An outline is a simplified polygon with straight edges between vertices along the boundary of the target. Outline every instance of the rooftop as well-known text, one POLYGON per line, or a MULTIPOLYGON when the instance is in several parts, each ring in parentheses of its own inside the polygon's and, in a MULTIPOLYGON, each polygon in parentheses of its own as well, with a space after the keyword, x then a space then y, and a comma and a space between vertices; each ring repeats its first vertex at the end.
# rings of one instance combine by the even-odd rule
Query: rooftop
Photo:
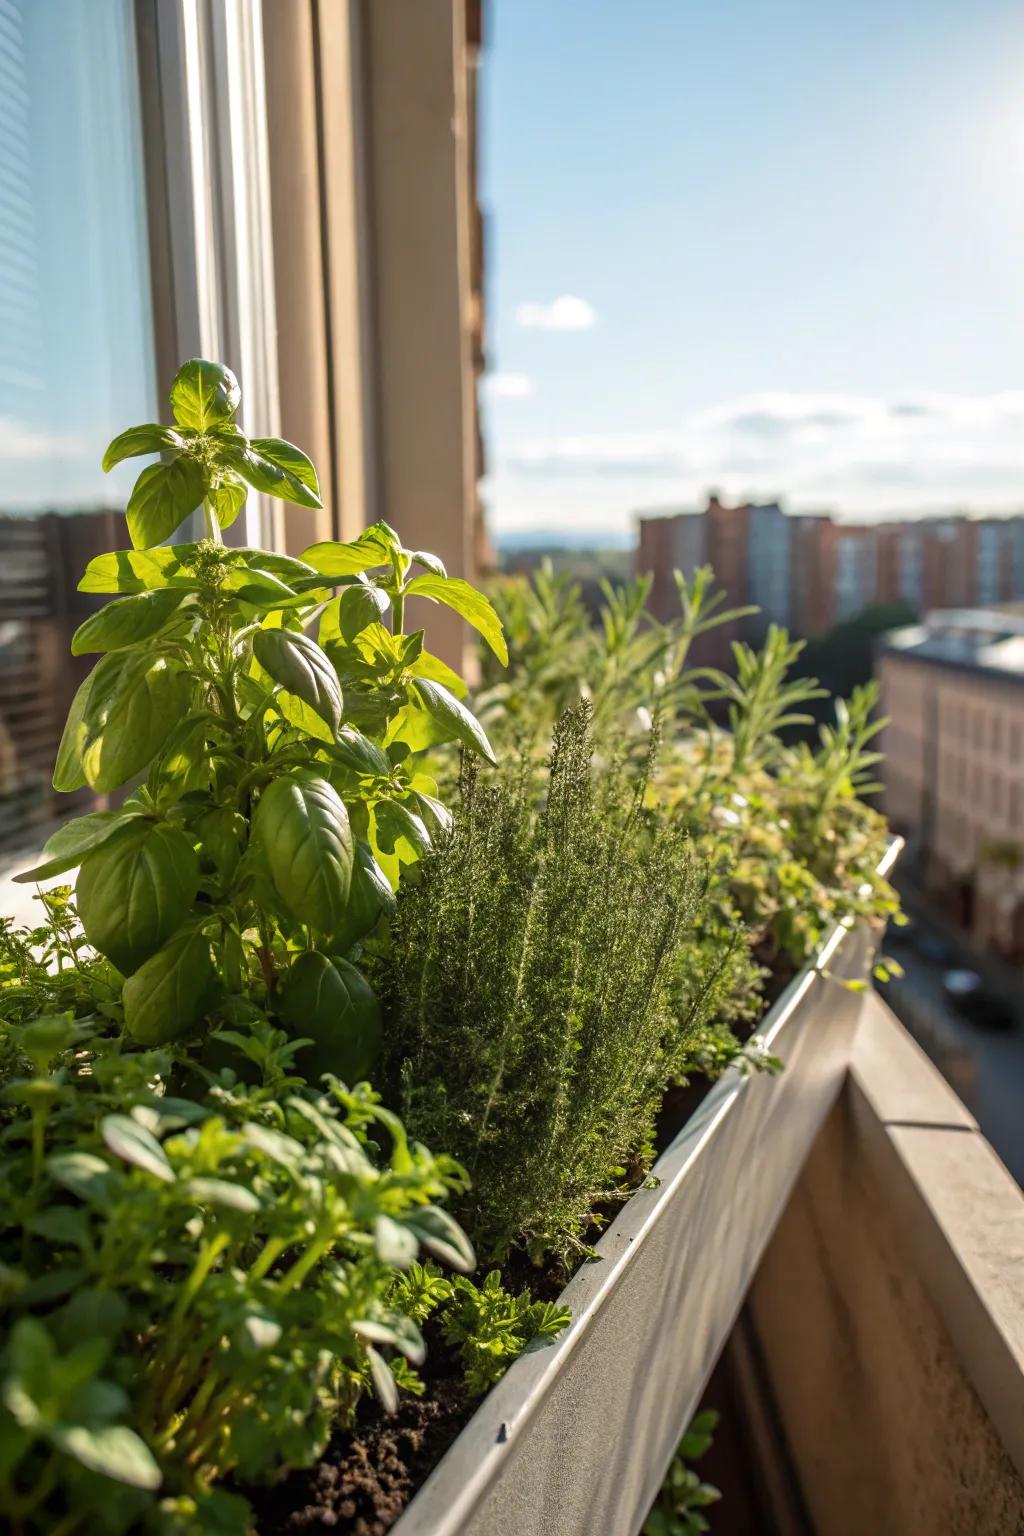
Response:
POLYGON ((1024 615, 1019 611, 995 608, 937 610, 927 614, 922 623, 890 631, 880 642, 880 650, 914 657, 929 663, 1024 681, 1024 615))

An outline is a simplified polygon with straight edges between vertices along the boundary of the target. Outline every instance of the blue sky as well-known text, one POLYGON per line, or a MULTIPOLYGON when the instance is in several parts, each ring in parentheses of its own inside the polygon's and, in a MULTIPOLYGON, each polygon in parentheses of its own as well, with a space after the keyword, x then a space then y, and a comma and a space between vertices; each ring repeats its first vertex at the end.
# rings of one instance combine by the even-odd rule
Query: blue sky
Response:
POLYGON ((1024 509, 1024 6, 1001 0, 491 0, 483 80, 483 195, 488 216, 488 345, 492 371, 484 395, 491 470, 485 489, 497 534, 532 528, 626 532, 637 507, 691 504, 709 488, 855 515, 954 508, 1024 509))

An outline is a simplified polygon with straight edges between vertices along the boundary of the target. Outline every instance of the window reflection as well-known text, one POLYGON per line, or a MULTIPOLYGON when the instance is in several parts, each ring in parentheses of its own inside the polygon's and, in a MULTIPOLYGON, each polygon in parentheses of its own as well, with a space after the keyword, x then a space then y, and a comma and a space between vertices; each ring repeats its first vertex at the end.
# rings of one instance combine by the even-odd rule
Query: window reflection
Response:
POLYGON ((70 662, 67 642, 89 607, 74 588, 90 555, 125 542, 120 513, 135 475, 130 464, 103 476, 101 452, 116 430, 155 411, 148 259, 144 211, 137 71, 131 0, 0 0, 0 853, 36 839, 47 821, 76 807, 50 790, 50 769, 67 706, 85 666, 70 662))

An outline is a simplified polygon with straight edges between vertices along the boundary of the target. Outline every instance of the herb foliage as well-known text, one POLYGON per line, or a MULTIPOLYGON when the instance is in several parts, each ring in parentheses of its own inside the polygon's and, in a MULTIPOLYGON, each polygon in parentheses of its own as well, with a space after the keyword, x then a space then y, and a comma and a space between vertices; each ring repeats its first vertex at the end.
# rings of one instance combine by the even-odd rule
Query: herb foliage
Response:
POLYGON ((420 1330, 390 1299, 398 1274, 428 1253, 461 1271, 475 1265, 468 1238, 437 1202, 466 1185, 461 1168, 414 1142, 365 1082, 380 1048, 379 1004, 359 963, 363 946, 385 928, 400 878, 449 823, 424 757, 447 742, 491 760, 488 737, 465 703, 465 683, 403 626, 410 594, 454 608, 504 657, 502 628, 486 598, 379 522, 351 543, 324 541, 298 559, 222 543, 250 488, 306 506, 319 505, 315 469, 294 445, 242 434, 237 383, 227 369, 198 359, 182 367, 170 391, 175 425, 133 427, 112 442, 103 463, 160 452, 139 477, 126 510, 132 546, 91 560, 80 588, 114 597, 76 631, 73 651, 100 657, 73 700, 53 775, 58 790, 130 791, 120 805, 78 817, 56 830, 29 882, 78 869, 75 887, 46 892, 37 929, 0 927, 0 1500, 16 1531, 249 1531, 248 1504, 219 1486, 228 1475, 247 1485, 311 1460, 368 1389, 390 1408, 424 1356, 420 1330), (197 542, 164 544, 194 513, 206 526, 197 542))
POLYGON ((448 1148, 467 1169, 473 1185, 458 1207, 484 1254, 499 1257, 522 1241, 535 1253, 580 1253, 595 1207, 618 1192, 626 1167, 648 1154, 657 1107, 683 1037, 675 991, 687 933, 704 891, 705 874, 683 839, 651 826, 645 808, 646 773, 633 780, 622 770, 594 771, 590 709, 585 704, 565 714, 556 729, 542 804, 535 804, 530 779, 491 788, 469 770, 453 832, 424 859, 391 920, 391 951, 379 981, 387 1011, 385 1078, 413 1133, 448 1148))
POLYGON ((143 1047, 196 1038, 246 999, 313 1039, 304 1061, 311 1076, 330 1069, 353 1081, 370 1071, 380 1040, 377 1002, 356 965, 359 946, 392 907, 401 869, 416 861, 448 818, 422 756, 446 741, 491 760, 488 737, 464 702, 465 684, 424 646, 424 631, 403 632, 406 599, 412 595, 451 607, 479 630, 500 658, 506 655, 500 623, 486 598, 424 551, 407 551, 391 528, 380 522, 349 543, 318 542, 300 559, 222 544, 220 532, 238 517, 249 487, 305 506, 320 505, 316 472, 301 450, 273 439, 247 440, 237 422, 241 394, 230 370, 196 359, 182 367, 169 392, 176 425, 132 427, 110 444, 103 465, 159 450, 164 458, 141 472, 127 509, 133 547, 92 559, 80 584, 83 591, 120 594, 78 629, 72 649, 101 657, 76 693, 58 755, 54 785, 108 792, 136 783, 122 807, 79 816, 53 834, 40 867, 19 878, 30 881, 80 867, 75 890, 86 938, 125 978, 120 994, 127 1034, 143 1047), (207 523, 205 540, 169 546, 161 543, 199 510, 207 523))
POLYGON ((680 1442, 661 1489, 643 1527, 643 1536, 700 1536, 712 1528, 702 1512, 723 1497, 719 1489, 704 1481, 690 1463, 699 1460, 710 1449, 720 1416, 715 1410, 704 1410, 696 1415, 680 1442))

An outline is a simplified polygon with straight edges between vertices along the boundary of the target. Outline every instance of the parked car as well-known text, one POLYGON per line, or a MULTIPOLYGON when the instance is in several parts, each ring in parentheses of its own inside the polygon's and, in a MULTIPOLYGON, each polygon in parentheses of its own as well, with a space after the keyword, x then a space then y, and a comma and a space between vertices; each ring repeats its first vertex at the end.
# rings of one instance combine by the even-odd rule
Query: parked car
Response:
POLYGON ((1013 1027, 1014 1016, 1003 1000, 987 989, 978 973, 965 967, 946 971, 943 976, 943 988, 946 995, 957 1010, 963 1017, 981 1027, 992 1029, 1008 1029, 1013 1027))

